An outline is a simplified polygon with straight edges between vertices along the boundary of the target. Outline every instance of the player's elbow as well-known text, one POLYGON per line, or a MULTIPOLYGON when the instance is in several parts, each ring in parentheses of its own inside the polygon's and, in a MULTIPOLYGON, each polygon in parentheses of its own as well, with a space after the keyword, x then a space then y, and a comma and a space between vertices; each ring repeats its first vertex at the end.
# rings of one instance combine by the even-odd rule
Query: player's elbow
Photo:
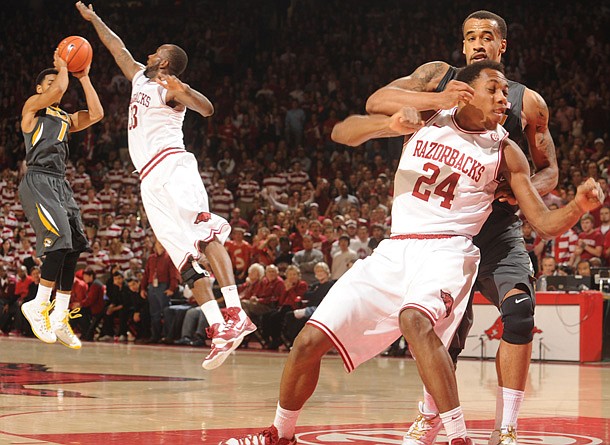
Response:
POLYGON ((354 144, 354 142, 347 131, 345 131, 344 125, 341 123, 334 125, 331 135, 331 138, 334 142, 350 146, 354 146, 359 144, 354 144))
POLYGON ((92 124, 96 123, 100 121, 104 118, 104 111, 105 110, 101 109, 100 110, 92 112, 89 113, 90 119, 92 124))
POLYGON ((379 114, 380 112, 379 105, 378 94, 379 93, 375 92, 367 99, 365 107, 367 113, 370 114, 379 114))

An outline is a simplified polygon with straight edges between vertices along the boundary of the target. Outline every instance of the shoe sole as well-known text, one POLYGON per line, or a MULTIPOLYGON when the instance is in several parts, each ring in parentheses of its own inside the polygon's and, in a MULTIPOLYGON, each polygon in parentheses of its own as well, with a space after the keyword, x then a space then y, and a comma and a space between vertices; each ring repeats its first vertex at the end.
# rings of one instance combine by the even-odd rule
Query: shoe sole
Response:
POLYGON ((56 342, 57 338, 56 339, 52 341, 48 341, 40 337, 37 333, 33 326, 33 324, 29 317, 27 313, 23 308, 23 305, 20 310, 30 325, 32 329, 32 333, 41 341, 48 344, 52 344, 56 342))
POLYGON ((76 350, 81 349, 82 345, 83 344, 81 344, 74 346, 67 343, 62 340, 58 337, 57 336, 57 341, 67 347, 71 349, 72 349, 76 350))
POLYGON ((202 365, 203 369, 208 370, 212 370, 217 368, 221 366, 226 360, 233 351, 238 348, 241 343, 243 339, 243 337, 239 338, 233 342, 233 344, 229 350, 224 354, 224 358, 217 363, 218 362, 213 362, 211 365, 206 367, 206 363, 205 359, 202 365))

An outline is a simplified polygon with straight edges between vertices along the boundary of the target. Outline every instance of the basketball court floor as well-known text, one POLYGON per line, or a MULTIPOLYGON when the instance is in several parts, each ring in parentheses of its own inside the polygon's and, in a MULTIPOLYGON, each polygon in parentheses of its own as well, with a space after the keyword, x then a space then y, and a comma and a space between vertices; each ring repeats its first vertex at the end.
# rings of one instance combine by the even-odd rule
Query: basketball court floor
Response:
MULTIPOLYGON (((274 416, 279 381, 286 353, 239 350, 221 367, 209 373, 199 365, 208 349, 164 346, 88 343, 77 352, 57 344, 47 345, 35 339, 1 337, 0 342, 0 444, 128 445, 139 444, 213 444, 236 433, 251 432, 270 425, 274 416)), ((413 360, 380 357, 365 364, 351 375, 347 375, 338 356, 329 355, 324 361, 319 387, 303 412, 297 434, 299 444, 400 444, 402 436, 416 415, 416 403, 421 394, 421 384, 413 360)), ((532 364, 519 429, 521 445, 579 445, 610 444, 610 363, 590 364, 537 362, 532 364)), ((457 372, 462 403, 470 432, 475 444, 484 445, 493 425, 496 384, 495 370, 493 361, 461 360, 457 372)))

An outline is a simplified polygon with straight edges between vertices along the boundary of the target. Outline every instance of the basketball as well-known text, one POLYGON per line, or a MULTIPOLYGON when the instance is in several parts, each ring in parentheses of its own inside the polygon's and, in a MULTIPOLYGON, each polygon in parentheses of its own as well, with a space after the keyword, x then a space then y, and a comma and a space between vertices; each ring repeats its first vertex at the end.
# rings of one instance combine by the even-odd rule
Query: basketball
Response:
POLYGON ((93 53, 92 48, 88 41, 84 38, 79 36, 70 36, 62 40, 57 47, 58 51, 60 57, 67 62, 67 68, 69 72, 78 72, 84 70, 91 62, 93 53))

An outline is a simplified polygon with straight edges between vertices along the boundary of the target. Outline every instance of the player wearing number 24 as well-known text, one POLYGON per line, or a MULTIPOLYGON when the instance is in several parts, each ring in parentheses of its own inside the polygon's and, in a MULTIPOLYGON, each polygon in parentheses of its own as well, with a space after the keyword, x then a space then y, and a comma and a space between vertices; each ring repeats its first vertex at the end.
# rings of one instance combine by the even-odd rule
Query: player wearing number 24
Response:
POLYGON ((88 109, 69 114, 58 106, 69 85, 67 64, 59 55, 57 49, 54 54, 54 68, 45 69, 36 78, 35 93, 23 105, 21 125, 25 143, 27 171, 19 185, 19 196, 26 216, 36 233, 37 256, 45 258, 41 267, 41 279, 36 298, 22 306, 22 310, 37 337, 48 343, 53 343, 58 339, 67 346, 74 349, 80 348, 80 342, 69 327, 68 320, 77 314, 67 312, 77 259, 80 253, 88 248, 88 242, 83 230, 80 212, 70 187, 65 179, 66 163, 69 157, 68 133, 84 130, 103 118, 103 109, 96 92, 89 78, 90 63, 83 71, 71 73, 81 83, 86 99, 88 109), (48 301, 57 280, 57 292, 54 312, 48 318, 52 307, 48 301))
POLYGON ((467 66, 458 75, 457 79, 473 87, 474 93, 469 103, 461 102, 457 108, 437 112, 425 124, 415 108, 404 108, 392 116, 351 116, 333 128, 333 141, 355 146, 375 137, 390 137, 414 133, 405 145, 395 176, 391 237, 381 242, 372 255, 355 263, 335 284, 297 338, 287 360, 280 385, 280 397, 273 426, 262 432, 245 437, 228 439, 220 443, 228 445, 263 444, 293 444, 296 420, 304 404, 313 393, 318 380, 321 358, 333 347, 338 351, 348 372, 381 352, 402 334, 407 340, 424 384, 434 399, 451 445, 470 445, 459 400, 453 362, 446 350, 464 313, 477 271, 480 255, 472 241, 491 212, 491 207, 501 175, 508 180, 529 222, 545 235, 559 234, 576 223, 583 213, 600 205, 604 194, 592 179, 579 186, 576 198, 565 207, 554 211, 548 210, 531 183, 528 164, 521 150, 511 141, 500 124, 506 110, 508 86, 501 63, 483 61, 467 66))

